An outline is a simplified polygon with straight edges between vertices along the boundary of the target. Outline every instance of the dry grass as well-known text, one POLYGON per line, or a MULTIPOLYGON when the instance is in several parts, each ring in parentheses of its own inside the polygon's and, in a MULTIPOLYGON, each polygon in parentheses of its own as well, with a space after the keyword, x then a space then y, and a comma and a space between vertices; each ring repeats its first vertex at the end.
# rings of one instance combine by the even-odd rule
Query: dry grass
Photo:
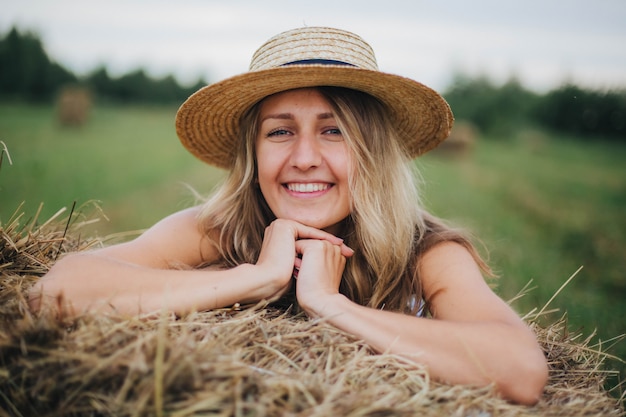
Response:
POLYGON ((625 414, 617 395, 611 395, 604 386, 610 371, 605 370, 606 348, 591 344, 592 337, 568 332, 565 317, 547 326, 538 324, 540 313, 529 314, 526 318, 536 332, 550 363, 550 380, 542 400, 534 408, 513 405, 495 396, 491 390, 441 384, 430 380, 427 371, 396 356, 374 354, 367 346, 327 324, 261 306, 242 310, 220 310, 196 313, 180 318, 165 314, 158 317, 101 317, 92 315, 71 319, 32 314, 27 307, 24 293, 51 265, 59 253, 84 249, 101 243, 100 239, 82 239, 79 230, 88 220, 73 212, 63 220, 61 213, 38 227, 36 215, 31 221, 15 215, 6 225, 0 225, 0 416, 416 416, 621 416, 625 414))

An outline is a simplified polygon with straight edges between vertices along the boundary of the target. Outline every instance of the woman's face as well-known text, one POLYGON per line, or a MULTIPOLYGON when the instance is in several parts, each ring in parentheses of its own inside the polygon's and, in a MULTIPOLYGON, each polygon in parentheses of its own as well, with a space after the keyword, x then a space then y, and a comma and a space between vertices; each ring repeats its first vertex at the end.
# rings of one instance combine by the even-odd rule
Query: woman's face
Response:
POLYGON ((330 105, 324 97, 315 89, 298 89, 284 92, 268 97, 262 102, 259 115, 259 128, 256 140, 256 150, 259 186, 270 208, 276 217, 294 220, 306 225, 333 232, 333 227, 347 217, 350 211, 350 195, 348 183, 348 175, 351 165, 350 151, 339 129, 330 105))

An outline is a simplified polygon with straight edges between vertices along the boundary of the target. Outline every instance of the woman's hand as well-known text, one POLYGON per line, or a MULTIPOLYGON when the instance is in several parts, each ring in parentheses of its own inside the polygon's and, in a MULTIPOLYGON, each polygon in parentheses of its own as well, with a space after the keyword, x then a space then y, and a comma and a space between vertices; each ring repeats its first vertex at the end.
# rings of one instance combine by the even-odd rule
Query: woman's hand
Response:
MULTIPOLYGON (((261 276, 268 280, 268 284, 265 298, 269 300, 277 300, 288 288, 295 268, 300 266, 300 260, 296 255, 304 253, 302 249, 309 245, 302 242, 323 243, 334 250, 344 258, 352 255, 353 251, 344 244, 342 239, 324 231, 303 225, 294 221, 282 219, 277 219, 266 228, 260 254, 256 266, 261 272, 261 276)), ((341 275, 340 271, 339 280, 341 275)))
POLYGON ((346 256, 351 254, 342 253, 340 246, 332 244, 325 240, 305 239, 296 241, 296 251, 302 257, 296 261, 297 272, 296 297, 301 307, 311 316, 322 316, 324 308, 333 297, 339 293, 339 288, 346 262, 346 256))

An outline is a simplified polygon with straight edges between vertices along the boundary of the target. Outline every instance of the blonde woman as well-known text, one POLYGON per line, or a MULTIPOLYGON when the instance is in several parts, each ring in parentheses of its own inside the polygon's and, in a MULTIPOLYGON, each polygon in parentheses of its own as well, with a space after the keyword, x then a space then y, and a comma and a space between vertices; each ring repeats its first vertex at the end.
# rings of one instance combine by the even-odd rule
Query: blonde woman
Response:
POLYGON ((61 259, 31 291, 31 305, 36 309, 62 301, 62 308, 74 313, 93 311, 129 314, 151 313, 165 308, 179 314, 265 300, 303 310, 308 316, 321 318, 370 344, 377 351, 393 352, 428 366, 432 378, 455 384, 494 385, 505 398, 530 405, 539 399, 547 378, 546 360, 532 333, 511 308, 492 292, 482 277, 490 272, 467 238, 423 210, 418 197, 411 160, 433 148, 448 136, 454 118, 445 100, 433 90, 413 80, 378 71, 372 49, 357 35, 337 29, 308 27, 282 33, 269 40, 253 56, 250 71, 199 90, 182 105, 175 120, 181 143, 199 159, 229 171, 224 183, 205 204, 170 215, 133 241, 89 252, 71 254, 61 259))

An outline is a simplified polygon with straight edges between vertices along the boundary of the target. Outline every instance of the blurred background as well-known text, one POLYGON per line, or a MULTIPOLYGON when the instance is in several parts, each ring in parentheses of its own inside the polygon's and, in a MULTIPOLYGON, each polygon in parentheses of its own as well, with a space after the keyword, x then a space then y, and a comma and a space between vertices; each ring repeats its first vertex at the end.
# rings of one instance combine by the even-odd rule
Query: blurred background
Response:
MULTIPOLYGON (((527 288, 526 294, 512 304, 522 314, 542 308, 577 269, 584 267, 548 306, 557 309, 547 319, 568 315, 571 331, 581 331, 605 347, 626 331, 626 37, 626 4, 623 0, 502 2, 497 0, 397 1, 366 3, 359 1, 218 1, 112 0, 108 2, 0 0, 0 226, 21 214, 25 220, 38 215, 41 222, 75 201, 79 212, 102 219, 88 229, 93 235, 129 238, 167 214, 197 203, 196 193, 207 195, 224 174, 195 160, 178 142, 174 128, 175 111, 188 95, 201 86, 246 71, 253 51, 272 35, 298 26, 334 26, 357 32, 374 47, 381 70, 411 77, 443 93, 458 119, 451 138, 438 149, 416 161, 424 178, 423 193, 426 206, 434 213, 470 230, 484 245, 484 251, 500 277, 493 282, 497 292, 508 301, 527 288)), ((610 348, 609 352, 626 359, 625 341, 610 348)), ((614 360, 610 365, 626 376, 624 364, 614 360)))

